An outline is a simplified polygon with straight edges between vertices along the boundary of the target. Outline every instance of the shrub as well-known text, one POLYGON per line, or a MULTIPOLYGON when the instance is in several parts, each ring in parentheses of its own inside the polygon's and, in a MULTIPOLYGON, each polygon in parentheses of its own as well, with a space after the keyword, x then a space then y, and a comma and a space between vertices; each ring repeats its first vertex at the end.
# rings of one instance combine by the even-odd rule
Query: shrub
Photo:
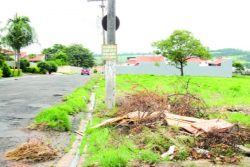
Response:
POLYGON ((26 70, 26 72, 34 74, 39 74, 40 73, 40 69, 36 66, 32 67, 28 67, 26 70))
MULTIPOLYGON (((17 77, 18 75, 18 70, 16 68, 15 73, 13 69, 9 69, 11 70, 11 77, 17 77)), ((20 68, 20 77, 22 74, 22 70, 20 68)))
POLYGON ((49 68, 49 67, 48 63, 44 62, 39 62, 37 65, 37 67, 41 68, 40 69, 40 73, 45 74, 46 74, 49 68))
POLYGON ((56 72, 57 71, 57 67, 56 63, 52 61, 47 61, 49 62, 39 62, 37 66, 40 68, 40 73, 45 74, 48 72, 50 75, 52 72, 56 72))
POLYGON ((95 70, 92 72, 97 73, 98 72, 97 69, 93 69, 95 70))
POLYGON ((1 69, 0 70, 0 79, 3 75, 3 73, 1 69))
POLYGON ((20 62, 20 67, 24 73, 25 72, 26 72, 27 69, 30 65, 29 61, 26 59, 21 59, 20 62))
POLYGON ((46 63, 50 66, 47 67, 50 67, 46 70, 49 72, 50 75, 52 72, 57 72, 57 65, 54 61, 50 61, 46 63))
POLYGON ((9 66, 5 63, 4 63, 2 68, 3 76, 4 77, 10 77, 11 75, 11 70, 9 66))

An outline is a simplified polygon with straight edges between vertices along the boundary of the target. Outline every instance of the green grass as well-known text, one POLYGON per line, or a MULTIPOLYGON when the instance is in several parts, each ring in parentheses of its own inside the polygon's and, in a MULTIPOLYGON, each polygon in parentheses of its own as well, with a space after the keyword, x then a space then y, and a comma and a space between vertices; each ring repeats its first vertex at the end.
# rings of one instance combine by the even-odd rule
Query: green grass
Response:
POLYGON ((68 147, 67 146, 64 150, 67 154, 69 151, 72 147, 72 146, 74 143, 76 139, 76 135, 73 133, 71 133, 70 137, 70 141, 68 147))
MULTIPOLYGON (((167 132, 175 133, 178 134, 179 129, 175 127, 163 128, 158 128, 156 132, 149 129, 144 129, 143 133, 131 135, 125 135, 118 132, 115 128, 111 127, 92 129, 91 127, 108 118, 113 117, 117 111, 117 107, 112 110, 106 110, 104 101, 105 93, 105 81, 101 79, 96 90, 96 104, 94 118, 89 124, 87 128, 86 135, 82 142, 82 149, 87 145, 88 156, 86 160, 85 166, 91 166, 116 167, 129 166, 131 162, 138 160, 148 164, 153 164, 160 161, 169 160, 169 157, 161 159, 159 151, 164 152, 168 150, 171 145, 175 145, 177 152, 175 159, 179 160, 183 160, 187 159, 190 150, 193 146, 195 142, 195 138, 191 136, 179 135, 173 137, 167 135, 167 132), (144 148, 139 147, 140 143, 144 143, 144 148)), ((156 90, 163 93, 185 92, 183 87, 188 79, 190 82, 190 91, 201 96, 210 107, 218 107, 228 105, 250 105, 250 77, 244 77, 223 78, 213 77, 170 77, 146 75, 119 75, 117 78, 117 96, 122 96, 127 93, 140 89, 145 89, 156 90)), ((224 119, 234 122, 240 122, 246 124, 250 124, 249 118, 239 114, 233 114, 224 119)))
POLYGON ((131 92, 135 89, 144 89, 144 88, 152 90, 156 90, 165 93, 182 92, 184 91, 183 87, 186 83, 187 80, 190 80, 190 92, 200 95, 205 101, 208 105, 212 107, 216 106, 233 105, 250 105, 250 77, 236 77, 230 78, 208 77, 177 77, 145 75, 121 75, 117 77, 117 84, 118 96, 122 96, 124 93, 131 92))
POLYGON ((49 108, 43 109, 35 118, 35 122, 34 120, 35 125, 41 125, 41 124, 46 127, 44 128, 51 129, 61 131, 70 131, 71 129, 71 124, 70 115, 73 115, 78 113, 82 111, 86 111, 87 109, 87 104, 89 100, 90 96, 91 89, 95 86, 99 79, 97 78, 92 78, 86 85, 76 89, 74 92, 67 96, 63 98, 63 102, 49 108))
POLYGON ((214 113, 210 114, 210 118, 218 118, 226 120, 232 123, 237 123, 244 126, 250 127, 250 116, 249 114, 239 113, 241 112, 235 113, 231 113, 228 112, 224 113, 214 113))

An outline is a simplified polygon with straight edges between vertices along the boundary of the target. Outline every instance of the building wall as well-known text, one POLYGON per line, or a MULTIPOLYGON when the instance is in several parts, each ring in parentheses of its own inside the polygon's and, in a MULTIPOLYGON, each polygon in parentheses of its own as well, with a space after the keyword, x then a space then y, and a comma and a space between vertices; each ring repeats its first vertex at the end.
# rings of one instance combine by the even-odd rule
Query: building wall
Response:
POLYGON ((81 72, 82 67, 81 69, 81 67, 67 66, 59 66, 57 72, 62 73, 79 73, 80 75, 81 72))
MULTIPOLYGON (((180 75, 180 70, 178 69, 174 66, 169 64, 163 63, 156 63, 158 64, 152 63, 141 63, 137 66, 117 66, 116 70, 118 75, 119 74, 143 74, 162 75, 171 76, 176 75, 180 75)), ((184 75, 195 76, 206 76, 227 77, 232 77, 232 60, 228 59, 223 62, 222 62, 221 66, 201 66, 197 63, 188 63, 184 68, 184 75)))

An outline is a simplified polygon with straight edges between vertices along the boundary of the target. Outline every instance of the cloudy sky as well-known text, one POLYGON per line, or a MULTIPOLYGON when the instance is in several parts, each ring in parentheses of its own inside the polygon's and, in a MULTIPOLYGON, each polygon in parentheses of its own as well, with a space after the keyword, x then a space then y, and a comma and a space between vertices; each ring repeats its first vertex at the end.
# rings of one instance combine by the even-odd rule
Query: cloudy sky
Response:
MULTIPOLYGON (((119 52, 149 52, 153 50, 151 46, 152 42, 166 38, 176 29, 183 29, 191 31, 196 38, 200 39, 203 44, 211 49, 226 48, 230 47, 250 50, 250 22, 249 18, 250 14, 250 0, 117 0, 117 14, 121 21, 121 25, 117 33, 117 43, 119 48, 119 52)), ((15 14, 28 16, 37 34, 39 43, 23 50, 38 53, 44 48, 49 47, 56 43, 60 43, 66 45, 74 43, 80 43, 94 52, 100 53, 102 41, 102 29, 100 24, 101 18, 100 2, 87 2, 87 0, 0 0, 1 7, 0 12, 0 27, 4 26, 6 21, 14 16, 15 14)))

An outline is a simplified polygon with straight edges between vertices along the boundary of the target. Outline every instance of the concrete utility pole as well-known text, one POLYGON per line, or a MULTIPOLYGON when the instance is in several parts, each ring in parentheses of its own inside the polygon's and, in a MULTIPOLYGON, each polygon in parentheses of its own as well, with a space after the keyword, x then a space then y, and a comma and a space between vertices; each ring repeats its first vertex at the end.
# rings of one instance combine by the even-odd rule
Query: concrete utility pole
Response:
MULTIPOLYGON (((105 100, 107 108, 110 109, 114 107, 115 105, 115 91, 116 69, 115 71, 116 63, 116 59, 112 58, 113 59, 107 59, 106 62, 105 67, 105 71, 106 77, 105 75, 106 91, 106 98, 105 100)), ((107 45, 116 45, 116 38, 115 34, 116 28, 116 15, 115 0, 108 0, 108 5, 107 24, 107 45)))

